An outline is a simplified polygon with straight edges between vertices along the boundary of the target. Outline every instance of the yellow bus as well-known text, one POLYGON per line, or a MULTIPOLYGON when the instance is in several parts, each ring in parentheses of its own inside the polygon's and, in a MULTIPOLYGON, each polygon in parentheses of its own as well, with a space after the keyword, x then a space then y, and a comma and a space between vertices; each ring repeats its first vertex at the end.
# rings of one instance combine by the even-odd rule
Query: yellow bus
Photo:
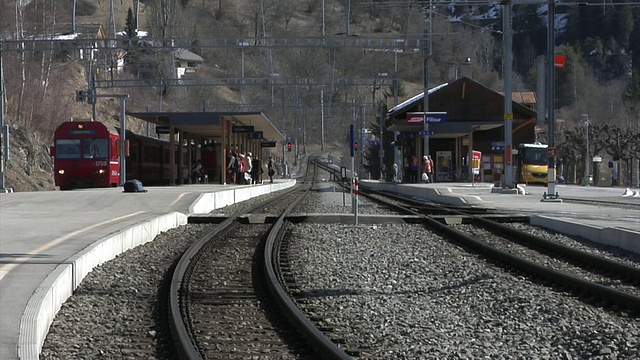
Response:
POLYGON ((548 146, 540 143, 524 143, 519 145, 518 149, 517 164, 517 182, 526 184, 533 183, 547 184, 548 180, 548 146))

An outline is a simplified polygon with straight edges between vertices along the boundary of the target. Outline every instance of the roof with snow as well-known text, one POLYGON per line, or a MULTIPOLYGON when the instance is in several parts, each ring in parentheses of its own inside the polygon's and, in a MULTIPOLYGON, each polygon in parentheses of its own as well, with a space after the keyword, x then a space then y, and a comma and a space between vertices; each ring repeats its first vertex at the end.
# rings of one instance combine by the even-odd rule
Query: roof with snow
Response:
POLYGON ((185 61, 195 62, 199 62, 201 63, 204 61, 203 58, 196 54, 186 49, 180 48, 173 51, 173 56, 174 54, 175 59, 185 61))

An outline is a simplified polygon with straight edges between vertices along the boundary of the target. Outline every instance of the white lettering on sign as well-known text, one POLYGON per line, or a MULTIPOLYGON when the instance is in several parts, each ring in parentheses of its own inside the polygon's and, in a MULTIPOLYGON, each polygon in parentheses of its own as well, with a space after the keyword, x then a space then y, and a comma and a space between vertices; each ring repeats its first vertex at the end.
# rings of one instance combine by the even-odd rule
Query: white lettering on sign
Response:
POLYGON ((95 161, 94 164, 94 166, 107 166, 107 161, 95 161))

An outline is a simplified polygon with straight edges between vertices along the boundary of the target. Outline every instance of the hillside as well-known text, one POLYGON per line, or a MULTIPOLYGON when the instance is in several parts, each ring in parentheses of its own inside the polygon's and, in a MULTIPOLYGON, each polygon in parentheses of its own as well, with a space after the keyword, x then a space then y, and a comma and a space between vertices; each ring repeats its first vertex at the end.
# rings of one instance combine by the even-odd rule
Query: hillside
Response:
MULTIPOLYGON (((386 73, 397 76, 401 97, 419 94, 423 88, 423 56, 420 48, 403 52, 379 51, 364 48, 272 47, 201 46, 197 39, 226 38, 232 40, 258 36, 282 38, 321 37, 323 28, 328 36, 347 33, 346 14, 343 0, 327 1, 324 13, 321 0, 282 0, 274 2, 255 0, 179 0, 139 1, 139 29, 154 38, 194 38, 189 49, 202 57, 205 63, 198 69, 198 77, 216 79, 256 78, 307 79, 368 79, 372 83, 355 86, 262 85, 258 86, 158 87, 99 90, 128 93, 127 107, 128 111, 199 111, 203 108, 222 111, 262 111, 289 136, 302 141, 303 127, 310 134, 319 134, 319 98, 323 90, 328 140, 335 149, 344 148, 345 134, 344 124, 351 123, 361 112, 364 126, 375 120, 378 101, 392 97, 391 78, 378 79, 377 74, 386 73)), ((557 52, 568 56, 567 69, 557 73, 557 116, 571 126, 584 113, 589 113, 593 122, 611 121, 630 125, 640 117, 632 112, 635 104, 640 103, 640 95, 624 95, 632 101, 622 99, 631 71, 630 64, 637 68, 640 61, 635 61, 640 50, 640 19, 639 12, 628 12, 621 5, 618 12, 578 12, 569 7, 561 9, 562 29, 559 42, 573 45, 558 45, 557 52)), ((12 150, 6 173, 7 185, 18 191, 53 189, 53 177, 48 149, 55 126, 69 118, 89 118, 93 116, 91 106, 74 101, 75 90, 87 88, 88 67, 85 61, 62 61, 50 58, 45 52, 23 58, 14 52, 5 52, 4 63, 7 94, 6 118, 12 132, 12 150)), ((499 13, 494 6, 460 6, 439 6, 433 20, 428 82, 432 86, 448 81, 450 70, 470 58, 472 62, 471 76, 493 90, 501 91, 502 52, 499 13)), ((426 27, 424 8, 412 2, 409 6, 373 6, 374 2, 352 1, 348 31, 353 37, 420 37, 426 27)), ((535 90, 535 57, 544 53, 544 12, 539 8, 517 8, 514 15, 514 71, 514 90, 535 90)), ((50 26, 70 21, 69 1, 55 0, 51 2, 27 2, 20 17, 8 3, 0 4, 0 30, 10 38, 16 29, 15 19, 24 19, 24 29, 45 31, 50 26)), ((128 12, 136 1, 78 0, 76 23, 101 23, 111 32, 111 3, 117 32, 124 31, 128 12)), ((95 118, 115 125, 120 112, 115 100, 99 99, 95 118)), ((98 76, 131 79, 137 76, 135 63, 129 64, 124 72, 110 75, 106 57, 96 62, 98 76)), ((169 78, 174 65, 167 59, 159 59, 154 76, 169 78)), ((305 136, 308 150, 318 148, 319 136, 305 136)), ((143 123, 128 121, 133 130, 143 130, 143 123)))

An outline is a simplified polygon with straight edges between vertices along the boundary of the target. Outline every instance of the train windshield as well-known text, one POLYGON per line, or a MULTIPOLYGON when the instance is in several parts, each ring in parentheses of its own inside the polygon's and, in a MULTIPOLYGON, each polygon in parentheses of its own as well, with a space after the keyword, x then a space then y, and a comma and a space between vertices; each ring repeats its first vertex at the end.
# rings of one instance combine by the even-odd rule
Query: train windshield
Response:
POLYGON ((520 149, 523 153, 523 164, 544 165, 548 164, 547 152, 547 148, 536 148, 526 147, 520 149))
POLYGON ((56 158, 63 159, 76 159, 80 158, 81 154, 81 139, 58 139, 56 142, 56 158))
POLYGON ((99 138, 97 139, 84 139, 83 144, 83 158, 106 158, 108 154, 108 139, 99 138))
POLYGON ((60 159, 98 158, 108 158, 108 139, 58 139, 56 142, 56 157, 60 159))

